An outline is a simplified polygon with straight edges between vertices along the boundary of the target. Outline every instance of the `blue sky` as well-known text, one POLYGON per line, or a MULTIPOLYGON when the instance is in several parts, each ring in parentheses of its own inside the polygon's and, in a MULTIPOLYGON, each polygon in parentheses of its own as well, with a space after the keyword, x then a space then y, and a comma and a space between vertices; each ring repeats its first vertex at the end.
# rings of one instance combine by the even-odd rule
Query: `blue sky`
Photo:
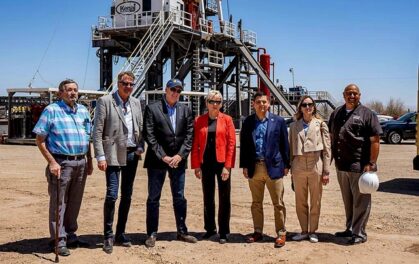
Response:
MULTIPOLYGON (((363 102, 378 100, 386 103, 390 97, 400 99, 411 109, 416 108, 417 96, 417 74, 419 62, 419 0, 382 0, 378 1, 366 0, 267 0, 261 1, 239 0, 223 0, 225 20, 231 13, 234 22, 243 19, 243 27, 256 31, 258 46, 266 48, 276 66, 275 77, 286 87, 292 86, 292 77, 288 68, 294 68, 296 85, 301 85, 310 90, 327 90, 340 101, 343 88, 350 83, 356 83, 361 89, 363 102)), ((59 1, 45 0, 16 0, 2 2, 0 9, 2 16, 0 50, 0 94, 6 94, 6 88, 27 86, 41 62, 39 70, 32 87, 47 87, 56 86, 63 78, 74 78, 84 89, 98 89, 99 77, 99 62, 96 56, 96 50, 91 48, 90 27, 98 22, 96 17, 109 14, 111 0, 63 0, 59 1)))

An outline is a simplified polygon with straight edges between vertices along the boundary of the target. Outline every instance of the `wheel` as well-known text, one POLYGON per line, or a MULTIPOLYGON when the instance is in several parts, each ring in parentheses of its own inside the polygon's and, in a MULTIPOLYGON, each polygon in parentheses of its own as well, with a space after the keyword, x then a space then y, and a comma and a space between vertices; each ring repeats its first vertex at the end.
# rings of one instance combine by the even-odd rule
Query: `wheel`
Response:
POLYGON ((391 131, 393 132, 390 132, 387 139, 389 143, 394 144, 400 144, 402 140, 402 137, 400 133, 396 131, 391 131))

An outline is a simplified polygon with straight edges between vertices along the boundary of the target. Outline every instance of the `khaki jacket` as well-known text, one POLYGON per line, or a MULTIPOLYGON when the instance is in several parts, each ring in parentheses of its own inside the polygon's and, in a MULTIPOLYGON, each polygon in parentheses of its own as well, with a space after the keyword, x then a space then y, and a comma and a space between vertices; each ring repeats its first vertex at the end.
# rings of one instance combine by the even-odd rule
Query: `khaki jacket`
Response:
POLYGON ((292 123, 290 127, 289 136, 291 159, 291 164, 295 156, 302 155, 309 152, 320 152, 320 157, 323 162, 323 169, 322 174, 328 174, 329 172, 331 157, 331 149, 330 138, 327 124, 323 121, 314 117, 311 121, 306 136, 303 127, 303 119, 298 120, 292 123))

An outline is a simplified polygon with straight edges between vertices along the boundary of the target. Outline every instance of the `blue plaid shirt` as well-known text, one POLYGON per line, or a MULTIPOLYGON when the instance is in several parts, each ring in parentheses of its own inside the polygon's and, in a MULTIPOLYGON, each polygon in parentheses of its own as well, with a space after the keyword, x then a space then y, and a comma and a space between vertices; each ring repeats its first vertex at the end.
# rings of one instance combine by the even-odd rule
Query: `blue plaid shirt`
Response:
POLYGON ((73 155, 82 155, 86 154, 88 149, 91 130, 91 121, 89 111, 82 105, 76 103, 74 110, 69 107, 63 100, 49 105, 45 108, 39 120, 33 130, 34 133, 46 137, 46 147, 52 154, 73 155))
POLYGON ((254 133, 255 133, 255 137, 256 157, 262 159, 263 159, 265 155, 266 143, 266 135, 268 123, 268 120, 269 112, 266 112, 265 118, 263 120, 259 120, 257 116, 255 116, 256 120, 256 125, 254 133))

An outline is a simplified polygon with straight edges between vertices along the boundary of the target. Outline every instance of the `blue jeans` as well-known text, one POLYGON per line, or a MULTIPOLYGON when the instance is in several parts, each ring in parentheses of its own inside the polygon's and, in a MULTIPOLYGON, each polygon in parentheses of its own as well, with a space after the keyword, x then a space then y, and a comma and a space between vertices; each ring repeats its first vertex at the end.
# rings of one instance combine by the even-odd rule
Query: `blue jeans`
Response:
POLYGON ((137 168, 139 157, 133 152, 127 153, 127 166, 108 166, 106 170, 106 183, 107 185, 106 196, 104 204, 104 233, 105 239, 113 237, 113 223, 114 219, 115 203, 118 197, 119 183, 119 175, 121 172, 121 196, 118 214, 118 221, 116 229, 116 236, 120 235, 125 232, 126 224, 131 203, 131 198, 133 189, 133 185, 137 168))
POLYGON ((153 169, 147 168, 148 176, 148 188, 147 211, 146 224, 147 222, 147 236, 156 235, 158 230, 159 212, 160 201, 162 188, 166 177, 166 171, 169 174, 171 190, 177 230, 178 233, 188 234, 187 228, 185 223, 187 210, 187 202, 184 196, 185 174, 185 168, 167 169, 153 169))

